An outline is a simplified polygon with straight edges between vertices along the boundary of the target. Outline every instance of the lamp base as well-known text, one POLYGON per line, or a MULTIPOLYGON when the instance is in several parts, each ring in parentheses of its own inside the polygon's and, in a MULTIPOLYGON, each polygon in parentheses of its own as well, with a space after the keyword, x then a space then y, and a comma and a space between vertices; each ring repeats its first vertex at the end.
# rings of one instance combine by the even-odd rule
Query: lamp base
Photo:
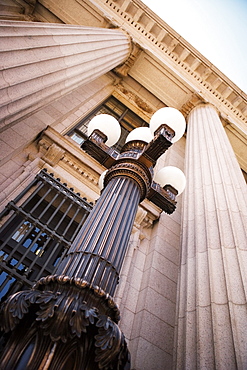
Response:
POLYGON ((10 333, 7 343, 4 347, 0 361, 2 370, 19 370, 26 368, 33 370, 41 369, 72 370, 82 369, 86 370, 109 369, 130 370, 130 356, 124 336, 117 325, 119 318, 119 311, 111 296, 99 288, 93 286, 81 279, 55 275, 43 278, 30 290, 19 292, 8 298, 1 309, 2 321, 2 330, 6 333, 10 333))

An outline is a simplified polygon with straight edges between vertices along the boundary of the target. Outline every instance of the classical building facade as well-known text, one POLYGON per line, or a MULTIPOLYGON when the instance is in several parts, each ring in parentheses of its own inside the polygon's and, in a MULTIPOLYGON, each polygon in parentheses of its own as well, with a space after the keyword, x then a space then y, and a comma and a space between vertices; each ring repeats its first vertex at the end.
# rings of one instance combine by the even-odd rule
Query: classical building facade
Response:
POLYGON ((203 56, 139 0, 4 0, 0 6, 1 55, 0 157, 1 255, 0 286, 2 299, 22 289, 29 287, 41 277, 53 274, 100 194, 98 180, 105 168, 79 147, 87 135, 87 125, 91 118, 99 112, 113 114, 121 123, 122 133, 117 149, 122 146, 127 135, 133 128, 148 125, 151 116, 159 108, 170 105, 182 112, 188 124, 184 138, 174 144, 158 161, 155 171, 165 165, 177 166, 186 173, 187 183, 184 193, 178 197, 176 211, 171 215, 166 214, 157 206, 146 199, 139 206, 115 297, 121 312, 120 327, 124 334, 131 354, 131 370, 202 369, 247 369, 247 194, 246 190, 247 168, 247 96, 203 56))

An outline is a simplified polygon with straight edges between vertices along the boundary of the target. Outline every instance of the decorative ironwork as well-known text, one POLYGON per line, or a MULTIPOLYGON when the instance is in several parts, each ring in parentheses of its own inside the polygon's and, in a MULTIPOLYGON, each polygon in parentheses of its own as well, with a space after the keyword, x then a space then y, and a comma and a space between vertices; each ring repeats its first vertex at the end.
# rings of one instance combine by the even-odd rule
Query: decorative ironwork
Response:
POLYGON ((172 144, 172 138, 174 137, 175 133, 170 127, 164 124, 162 124, 155 133, 155 136, 153 140, 148 144, 143 153, 143 156, 151 160, 154 166, 156 162, 159 157, 166 152, 166 151, 172 144))
POLYGON ((142 164, 135 161, 132 161, 132 158, 128 158, 128 162, 126 162, 126 157, 122 160, 120 160, 108 170, 104 180, 105 185, 112 179, 115 177, 124 176, 128 177, 132 179, 137 183, 139 187, 141 192, 140 195, 140 199, 143 200, 146 196, 151 184, 151 178, 150 173, 142 164))
POLYGON ((98 161, 98 162, 108 168, 113 164, 116 159, 118 155, 118 152, 112 148, 107 146, 105 142, 107 139, 106 135, 105 135, 101 132, 99 130, 95 130, 91 135, 89 140, 85 140, 85 141, 82 145, 83 149, 87 152, 91 154, 89 155, 98 161))
POLYGON ((175 211, 176 205, 175 196, 176 198, 177 192, 174 188, 170 186, 169 188, 165 187, 164 189, 158 184, 154 182, 152 182, 151 186, 147 195, 147 199, 148 199, 159 207, 166 210, 166 213, 171 214, 175 211))
POLYGON ((105 179, 105 183, 114 176, 118 176, 122 175, 129 176, 137 182, 141 190, 141 201, 146 197, 168 214, 175 212, 176 204, 174 194, 177 195, 176 190, 170 191, 164 190, 157 184, 152 181, 153 171, 153 167, 156 163, 157 159, 172 145, 172 140, 175 133, 170 127, 163 123, 155 133, 154 139, 148 144, 142 141, 132 141, 125 144, 120 153, 104 144, 107 139, 105 135, 98 130, 95 130, 88 139, 81 145, 82 149, 86 151, 109 170, 106 174, 105 179))
POLYGON ((15 293, 15 292, 23 288, 31 287, 34 281, 49 274, 54 274, 62 259, 92 208, 92 204, 90 204, 78 194, 57 179, 45 170, 42 170, 24 191, 8 204, 0 216, 5 221, 0 231, 0 257, 1 261, 0 274, 0 297, 15 293))

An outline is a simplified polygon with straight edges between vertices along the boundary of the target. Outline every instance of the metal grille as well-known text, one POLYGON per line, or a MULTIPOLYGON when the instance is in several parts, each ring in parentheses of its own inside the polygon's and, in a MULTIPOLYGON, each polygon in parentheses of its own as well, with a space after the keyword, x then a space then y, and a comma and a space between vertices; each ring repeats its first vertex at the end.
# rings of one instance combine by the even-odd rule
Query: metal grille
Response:
POLYGON ((85 220, 91 210, 93 205, 69 188, 44 170, 42 170, 28 187, 14 200, 10 202, 0 216, 0 219, 7 218, 0 230, 0 297, 2 298, 19 290, 30 286, 43 276, 56 273, 58 267, 85 220))

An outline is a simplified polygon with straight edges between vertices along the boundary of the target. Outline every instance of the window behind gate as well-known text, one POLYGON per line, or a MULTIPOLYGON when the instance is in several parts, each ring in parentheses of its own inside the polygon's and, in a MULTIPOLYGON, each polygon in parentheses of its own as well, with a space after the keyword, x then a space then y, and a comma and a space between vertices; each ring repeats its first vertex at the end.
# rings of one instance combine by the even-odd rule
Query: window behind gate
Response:
POLYGON ((0 221, 5 218, 6 220, 0 230, 0 298, 2 299, 9 295, 17 291, 31 286, 35 280, 36 281, 42 277, 47 275, 56 273, 57 268, 92 208, 92 204, 88 202, 78 194, 50 174, 43 169, 28 187, 14 200, 10 202, 0 216, 0 221))
POLYGON ((121 129, 121 136, 118 142, 114 146, 115 149, 120 150, 124 144, 126 138, 130 131, 137 127, 148 126, 147 122, 146 122, 139 116, 117 99, 113 95, 107 99, 107 100, 97 107, 87 116, 82 120, 71 130, 67 134, 75 141, 79 144, 82 144, 87 137, 87 128, 90 121, 94 116, 101 114, 108 114, 112 116, 117 119, 120 125, 121 129))

